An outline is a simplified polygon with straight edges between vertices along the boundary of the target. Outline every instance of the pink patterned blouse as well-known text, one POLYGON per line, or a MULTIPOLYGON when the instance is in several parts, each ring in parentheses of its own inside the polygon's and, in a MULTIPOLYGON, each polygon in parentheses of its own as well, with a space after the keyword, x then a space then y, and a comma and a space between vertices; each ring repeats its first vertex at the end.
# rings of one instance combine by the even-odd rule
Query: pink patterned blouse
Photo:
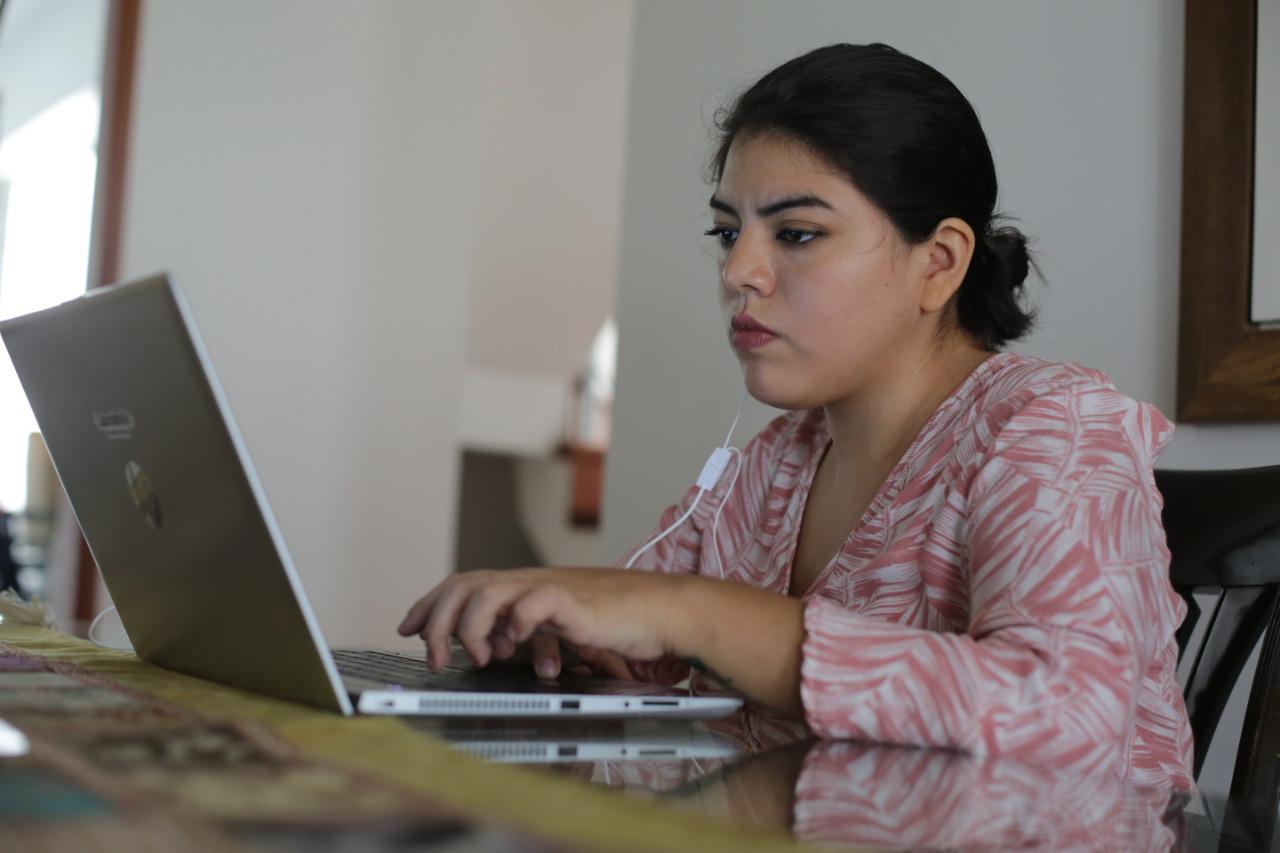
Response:
MULTIPOLYGON (((1168 557, 1152 463, 1172 435, 1172 426, 1156 408, 1121 395, 1104 374, 1072 364, 1057 364, 1014 353, 998 353, 987 359, 938 406, 840 548, 805 595, 801 694, 808 726, 819 736, 956 749, 1084 772, 1114 767, 1131 782, 1192 789, 1190 728, 1175 673, 1175 633, 1186 607, 1168 583, 1168 557)), ((727 499, 730 473, 702 499, 687 523, 641 556, 635 568, 718 577, 723 578, 786 594, 806 497, 829 436, 820 409, 781 415, 745 446, 737 481, 727 499)), ((687 665, 671 659, 633 666, 638 677, 674 684, 688 673, 687 665)), ((664 511, 655 534, 684 513, 697 492, 692 488, 681 503, 664 511)))

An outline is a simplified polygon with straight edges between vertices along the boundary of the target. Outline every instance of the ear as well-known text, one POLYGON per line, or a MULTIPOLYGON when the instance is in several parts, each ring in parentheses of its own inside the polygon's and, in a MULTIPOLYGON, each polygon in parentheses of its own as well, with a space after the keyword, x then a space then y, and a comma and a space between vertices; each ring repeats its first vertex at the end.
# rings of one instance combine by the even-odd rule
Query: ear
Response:
POLYGON ((943 309, 949 302, 962 283, 971 261, 976 245, 975 234, 967 223, 955 216, 941 221, 931 236, 915 249, 924 253, 919 306, 922 313, 934 313, 943 309))

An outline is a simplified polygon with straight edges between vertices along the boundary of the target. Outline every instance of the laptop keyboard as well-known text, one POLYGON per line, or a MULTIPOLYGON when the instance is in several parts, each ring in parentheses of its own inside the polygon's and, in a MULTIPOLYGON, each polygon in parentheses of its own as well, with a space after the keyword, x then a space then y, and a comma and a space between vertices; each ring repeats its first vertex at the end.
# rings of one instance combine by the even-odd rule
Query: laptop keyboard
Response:
POLYGON ((343 676, 389 686, 393 685, 412 690, 460 692, 578 695, 639 696, 649 700, 646 704, 670 704, 674 697, 683 696, 682 692, 640 681, 622 681, 565 673, 553 681, 537 679, 529 665, 493 666, 480 670, 449 665, 438 673, 428 669, 424 660, 408 654, 362 649, 339 649, 332 652, 337 668, 343 676))
POLYGON ((438 672, 430 670, 423 659, 401 654, 371 650, 348 650, 332 650, 335 664, 342 675, 383 683, 423 689, 494 689, 497 684, 509 684, 512 689, 527 691, 536 683, 530 672, 508 673, 499 668, 486 670, 481 674, 474 671, 450 666, 438 672))
POLYGON ((368 650, 333 650, 332 655, 341 674, 378 681, 401 683, 407 680, 416 680, 433 674, 423 659, 414 658, 404 655, 368 650))

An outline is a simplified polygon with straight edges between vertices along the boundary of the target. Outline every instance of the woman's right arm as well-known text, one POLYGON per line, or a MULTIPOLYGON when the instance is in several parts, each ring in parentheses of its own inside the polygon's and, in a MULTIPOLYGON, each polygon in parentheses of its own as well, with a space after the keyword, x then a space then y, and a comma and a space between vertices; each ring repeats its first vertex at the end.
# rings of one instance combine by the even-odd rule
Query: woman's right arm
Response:
MULTIPOLYGON (((535 634, 528 642, 528 657, 539 677, 552 679, 558 676, 566 662, 566 652, 598 676, 638 680, 672 686, 689 676, 690 664, 673 657, 666 657, 651 661, 629 661, 611 652, 573 646, 550 634, 535 634)), ((661 512, 658 524, 617 563, 615 568, 623 570, 634 557, 633 571, 649 571, 669 574, 692 575, 699 573, 701 529, 692 516, 651 547, 644 547, 684 515, 698 498, 698 488, 694 485, 679 502, 661 512)), ((521 656, 519 650, 499 638, 495 646, 495 655, 498 659, 516 662, 521 656)), ((710 492, 699 501, 699 509, 712 498, 710 492)))
MULTIPOLYGON (((698 499, 698 486, 690 487, 680 502, 663 510, 656 526, 616 564, 620 568, 635 560, 631 570, 654 571, 671 574, 727 577, 733 555, 724 550, 726 541, 732 541, 735 522, 740 526, 752 505, 762 503, 771 486, 780 451, 786 448, 796 425, 796 413, 777 416, 733 457, 714 486, 698 499), (652 547, 645 546, 687 512, 696 499, 698 507, 682 525, 652 547), (717 512, 721 513, 715 554, 705 553, 704 545, 713 538, 706 535, 707 529, 715 526, 717 512)), ((685 660, 669 656, 655 661, 628 661, 629 668, 636 679, 667 685, 676 684, 689 676, 691 667, 685 660)))
MULTIPOLYGON (((669 507, 662 512, 656 526, 619 561, 617 568, 622 569, 634 558, 630 571, 652 571, 672 574, 691 575, 698 574, 701 557, 701 531, 692 516, 660 541, 647 548, 645 546, 684 515, 698 498, 698 486, 692 486, 680 502, 669 507)), ((666 685, 676 684, 689 676, 691 667, 687 662, 668 656, 652 661, 626 661, 631 677, 637 680, 666 685)), ((699 505, 711 497, 709 492, 699 501, 699 505)))

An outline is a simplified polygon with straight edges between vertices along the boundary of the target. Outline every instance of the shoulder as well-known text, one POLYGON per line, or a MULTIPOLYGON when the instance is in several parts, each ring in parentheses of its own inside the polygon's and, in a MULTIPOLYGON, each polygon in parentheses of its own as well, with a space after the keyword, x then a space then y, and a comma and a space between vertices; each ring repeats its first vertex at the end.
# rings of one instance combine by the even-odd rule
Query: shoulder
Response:
POLYGON ((1099 394, 1119 394, 1110 377, 1101 371, 1073 363, 1052 362, 1019 353, 1003 352, 995 355, 980 367, 979 371, 985 371, 969 395, 970 410, 984 423, 997 430, 1028 408, 1051 400, 1064 401, 1099 394))
POLYGON ((1078 364, 1051 362, 1016 353, 1002 353, 972 396, 969 416, 979 457, 1060 474, 1067 468, 1122 467, 1131 471, 1149 468, 1173 435, 1173 425, 1154 405, 1134 399, 1120 392, 1105 373, 1078 364))

